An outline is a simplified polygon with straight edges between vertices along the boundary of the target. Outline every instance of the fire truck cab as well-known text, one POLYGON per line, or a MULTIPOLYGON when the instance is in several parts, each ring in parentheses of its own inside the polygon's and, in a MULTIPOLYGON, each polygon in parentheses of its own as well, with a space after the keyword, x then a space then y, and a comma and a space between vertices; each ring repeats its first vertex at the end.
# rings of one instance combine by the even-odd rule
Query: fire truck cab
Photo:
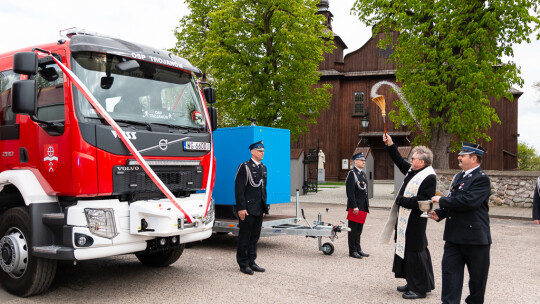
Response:
POLYGON ((173 264, 181 255, 187 243, 209 238, 214 221, 214 207, 211 195, 215 177, 215 160, 213 151, 212 130, 216 125, 215 90, 208 86, 201 90, 195 77, 202 73, 186 60, 166 51, 79 30, 71 30, 58 42, 20 50, 0 55, 0 278, 7 291, 20 296, 29 296, 45 291, 53 280, 58 260, 77 261, 133 253, 144 264, 158 267, 173 264), (174 196, 176 202, 167 198, 163 191, 144 170, 152 170, 174 196), (79 80, 107 113, 100 113, 76 84, 79 80), (127 138, 151 169, 139 163, 124 143, 127 138), (111 117, 121 129, 119 135, 104 117, 111 117))

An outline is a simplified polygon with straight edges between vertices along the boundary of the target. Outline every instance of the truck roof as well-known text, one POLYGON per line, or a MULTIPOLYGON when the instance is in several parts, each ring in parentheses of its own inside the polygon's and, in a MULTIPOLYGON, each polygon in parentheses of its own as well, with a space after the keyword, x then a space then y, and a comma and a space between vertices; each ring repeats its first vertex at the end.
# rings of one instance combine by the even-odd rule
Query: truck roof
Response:
MULTIPOLYGON (((193 73, 198 76, 202 75, 201 71, 185 59, 175 55, 171 52, 131 42, 116 38, 105 36, 82 33, 77 33, 69 36, 71 38, 64 42, 69 45, 71 52, 88 51, 112 54, 135 59, 186 70, 193 73)), ((26 51, 31 51, 32 48, 37 47, 43 49, 48 49, 55 48, 62 40, 56 43, 51 43, 23 48, 18 50, 0 54, 0 58, 12 55, 17 52, 26 51)))

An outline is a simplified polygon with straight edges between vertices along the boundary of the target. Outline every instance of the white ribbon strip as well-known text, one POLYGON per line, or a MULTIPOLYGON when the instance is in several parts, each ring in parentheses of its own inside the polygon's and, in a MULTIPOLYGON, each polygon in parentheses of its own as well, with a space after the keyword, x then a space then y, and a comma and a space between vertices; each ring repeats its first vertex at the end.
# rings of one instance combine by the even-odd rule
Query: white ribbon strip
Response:
MULTIPOLYGON (((205 117, 208 131, 210 132, 211 140, 210 162, 207 180, 205 199, 207 203, 205 210, 204 217, 206 217, 208 212, 212 196, 214 179, 214 157, 213 136, 211 123, 208 111, 204 102, 202 105, 204 112, 205 117)), ((201 90, 199 90, 199 93, 201 100, 205 100, 202 94, 201 90)))
MULTIPOLYGON (((193 219, 178 203, 175 197, 161 180, 155 173, 126 136, 120 127, 95 98, 81 80, 70 70, 53 56, 51 52, 47 52, 68 77, 83 94, 99 114, 111 125, 127 148, 140 164, 145 172, 149 175, 152 180, 161 191, 180 212, 182 212, 189 223, 193 223, 193 219)), ((213 152, 212 157, 213 159, 213 152)))

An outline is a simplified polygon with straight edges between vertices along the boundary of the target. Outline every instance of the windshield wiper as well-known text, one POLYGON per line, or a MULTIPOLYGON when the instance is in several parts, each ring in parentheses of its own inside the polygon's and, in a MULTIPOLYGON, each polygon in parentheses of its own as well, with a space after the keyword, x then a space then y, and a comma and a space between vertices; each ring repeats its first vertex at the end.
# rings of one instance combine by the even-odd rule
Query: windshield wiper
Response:
POLYGON ((191 131, 199 133, 202 131, 201 128, 185 126, 180 125, 176 125, 164 123, 157 123, 153 122, 149 124, 152 125, 157 125, 164 126, 175 129, 182 129, 186 131, 182 133, 186 133, 190 131, 191 131))
POLYGON ((107 122, 104 118, 100 116, 98 117, 84 116, 85 119, 99 120, 103 123, 106 124, 107 122))
MULTIPOLYGON (((185 130, 181 133, 193 132, 200 133, 204 130, 202 128, 196 127, 177 125, 165 123, 161 123, 151 122, 153 123, 122 119, 116 119, 112 118, 116 121, 114 122, 130 125, 137 125, 144 126, 150 131, 154 131, 152 125, 162 126, 167 127, 173 129, 180 129, 185 130)), ((102 117, 91 117, 85 116, 85 118, 97 120, 100 120, 103 124, 107 124, 107 121, 102 117)), ((122 126, 125 127, 125 125, 122 126)))
POLYGON ((116 119, 112 118, 118 123, 125 123, 135 125, 145 126, 150 132, 152 130, 151 125, 147 122, 136 121, 130 120, 120 119, 116 119))
POLYGON ((120 123, 124 123, 136 125, 140 125, 144 126, 149 127, 149 123, 145 122, 136 121, 132 120, 120 119, 115 119, 113 118, 115 122, 120 123))
MULTIPOLYGON (((135 121, 131 120, 119 119, 115 119, 113 118, 116 123, 121 123, 129 125, 137 125, 144 126, 149 130, 151 130, 151 127, 149 123, 145 122, 135 121)), ((85 116, 85 118, 89 119, 100 120, 102 123, 107 124, 107 121, 102 117, 93 117, 85 116)))
POLYGON ((178 129, 179 128, 183 128, 182 126, 170 124, 164 123, 160 123, 152 122, 148 124, 152 125, 165 126, 166 126, 166 127, 178 129))
POLYGON ((202 128, 198 127, 185 127, 187 130, 192 131, 197 133, 201 133, 203 130, 202 128))

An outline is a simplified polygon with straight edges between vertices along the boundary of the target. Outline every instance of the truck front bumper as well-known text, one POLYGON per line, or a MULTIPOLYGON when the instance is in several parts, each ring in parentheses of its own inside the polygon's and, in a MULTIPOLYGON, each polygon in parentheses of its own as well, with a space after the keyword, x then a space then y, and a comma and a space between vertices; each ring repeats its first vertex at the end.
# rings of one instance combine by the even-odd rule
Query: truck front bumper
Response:
POLYGON ((64 244, 68 239, 74 249, 73 255, 75 259, 82 260, 98 258, 122 254, 144 251, 147 246, 147 241, 161 238, 170 240, 174 239, 178 244, 182 244, 202 240, 211 236, 213 224, 213 204, 208 213, 209 217, 204 217, 205 210, 204 193, 194 194, 188 198, 182 198, 181 202, 185 212, 189 213, 193 219, 192 223, 188 222, 184 214, 166 199, 155 201, 138 201, 130 204, 113 200, 106 200, 80 201, 75 205, 68 208, 66 218, 66 224, 64 228, 64 244), (108 215, 97 219, 87 214, 95 214, 96 212, 105 210, 108 215))

